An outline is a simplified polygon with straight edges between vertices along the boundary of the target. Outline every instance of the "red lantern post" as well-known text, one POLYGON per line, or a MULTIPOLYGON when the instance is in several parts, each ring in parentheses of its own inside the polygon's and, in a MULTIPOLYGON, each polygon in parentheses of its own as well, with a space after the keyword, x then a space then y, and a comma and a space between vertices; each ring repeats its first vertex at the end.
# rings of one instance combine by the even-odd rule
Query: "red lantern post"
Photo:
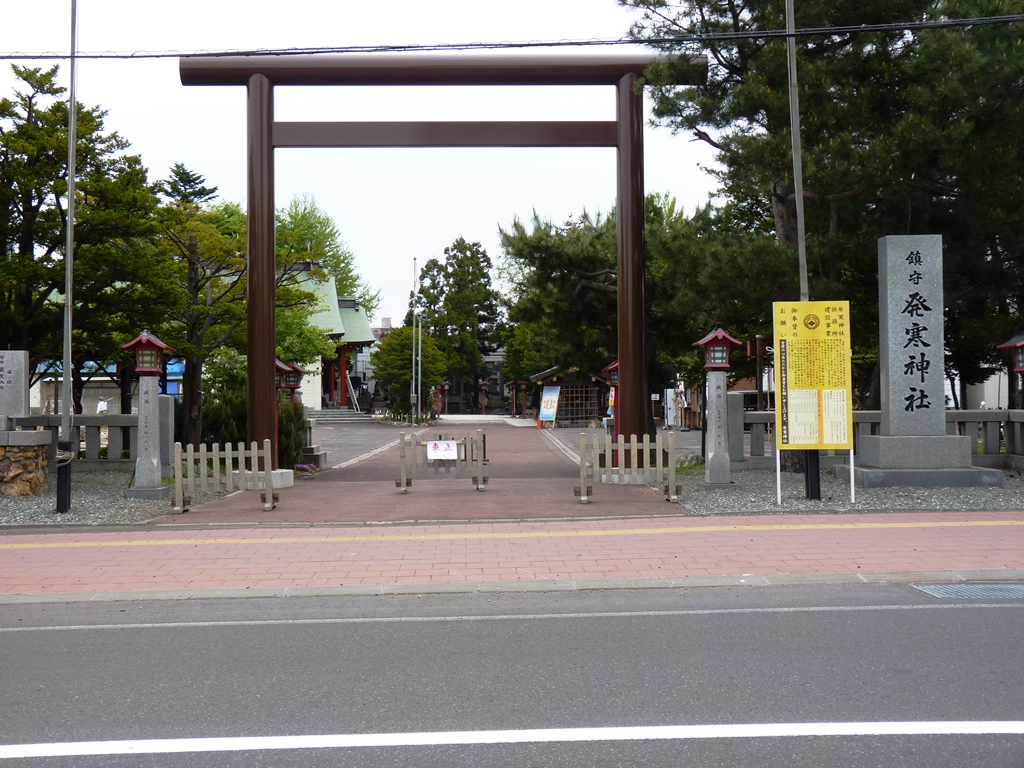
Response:
MULTIPOLYGON (((1005 350, 1009 352, 1011 357, 1011 374, 1015 377, 1024 373, 1024 329, 1008 341, 995 347, 1000 350, 1005 350)), ((1014 402, 1008 402, 1009 408, 1019 408, 1021 405, 1020 387, 1016 386, 1011 386, 1010 391, 1013 397, 1014 402)), ((1011 381, 1011 384, 1016 384, 1016 381, 1011 381)))
POLYGON ((163 352, 174 352, 171 348, 146 329, 135 339, 121 346, 135 354, 136 370, 139 376, 138 434, 135 473, 131 487, 126 492, 129 498, 154 499, 167 499, 170 489, 162 484, 160 458, 162 439, 170 436, 160 434, 158 398, 158 379, 162 372, 161 357, 163 352))

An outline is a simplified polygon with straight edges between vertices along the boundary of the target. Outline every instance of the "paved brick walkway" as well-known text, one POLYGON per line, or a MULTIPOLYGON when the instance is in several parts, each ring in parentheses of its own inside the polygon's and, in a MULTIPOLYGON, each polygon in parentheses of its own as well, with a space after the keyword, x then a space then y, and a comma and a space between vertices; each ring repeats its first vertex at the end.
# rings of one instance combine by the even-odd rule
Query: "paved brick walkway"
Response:
MULTIPOLYGON (((183 515, 169 515, 154 522, 158 525, 293 525, 330 524, 545 519, 582 516, 593 517, 679 514, 679 508, 666 502, 660 494, 648 488, 610 485, 596 487, 593 501, 581 506, 572 489, 580 484, 578 465, 535 427, 514 427, 486 424, 488 462, 483 469, 488 481, 485 492, 475 491, 468 469, 464 478, 443 474, 415 480, 409 493, 401 494, 394 481, 399 477, 399 458, 396 446, 339 469, 328 469, 309 478, 297 478, 295 487, 280 491, 280 502, 274 510, 264 511, 256 493, 239 493, 193 509, 183 515)), ((381 448, 397 441, 399 431, 384 430, 377 439, 381 448)), ((476 432, 476 425, 451 431, 456 437, 476 432)), ((372 444, 363 430, 359 441, 365 450, 372 444)), ((439 434, 440 428, 421 433, 422 439, 439 434)))
POLYGON ((292 595, 484 590, 563 589, 866 580, 1024 580, 1024 512, 914 512, 894 514, 789 515, 695 518, 650 489, 599 485, 593 504, 580 505, 572 496, 576 467, 535 429, 489 429, 489 490, 476 493, 468 480, 448 478, 415 482, 411 494, 399 494, 392 479, 398 458, 388 452, 283 490, 277 510, 262 513, 255 493, 240 493, 149 526, 122 531, 19 532, 0 536, 0 602, 81 599, 177 598, 222 595, 292 595), (413 522, 364 523, 368 520, 413 522))
POLYGON ((1013 513, 957 514, 909 513, 885 515, 742 517, 729 519, 680 518, 390 526, 384 529, 365 527, 159 530, 7 536, 0 540, 0 594, 7 596, 154 593, 164 597, 192 596, 211 590, 249 590, 251 594, 414 591, 437 589, 565 588, 805 581, 808 577, 846 580, 1024 578, 1024 516, 1013 513))

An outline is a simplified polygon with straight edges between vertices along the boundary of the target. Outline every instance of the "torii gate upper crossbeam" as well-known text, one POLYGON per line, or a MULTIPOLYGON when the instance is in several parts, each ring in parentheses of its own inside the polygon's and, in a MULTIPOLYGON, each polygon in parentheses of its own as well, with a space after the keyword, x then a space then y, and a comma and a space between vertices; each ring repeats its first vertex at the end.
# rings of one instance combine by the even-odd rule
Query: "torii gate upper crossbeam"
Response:
MULTIPOLYGON (((273 148, 277 147, 414 146, 615 146, 618 157, 617 173, 619 418, 616 431, 625 435, 646 433, 649 406, 645 346, 644 246, 643 237, 643 112, 639 81, 646 68, 663 58, 635 52, 587 55, 431 54, 380 53, 337 56, 300 55, 188 56, 178 62, 183 85, 246 85, 248 92, 248 224, 249 295, 248 322, 249 440, 270 439, 276 446, 277 416, 275 381, 274 293, 275 273, 273 148), (393 123, 335 123, 273 122, 273 86, 474 85, 612 85, 617 89, 617 118, 615 122, 393 123)), ((700 56, 689 61, 694 83, 705 77, 707 58, 700 56)))

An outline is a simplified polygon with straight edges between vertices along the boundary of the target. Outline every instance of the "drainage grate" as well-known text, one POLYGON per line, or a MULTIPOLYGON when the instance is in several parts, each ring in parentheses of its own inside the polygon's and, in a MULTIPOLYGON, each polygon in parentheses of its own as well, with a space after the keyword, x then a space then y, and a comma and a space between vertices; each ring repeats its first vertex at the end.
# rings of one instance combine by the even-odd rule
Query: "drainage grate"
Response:
POLYGON ((934 597, 964 599, 976 598, 983 599, 1024 599, 1024 584, 914 584, 913 587, 934 597))

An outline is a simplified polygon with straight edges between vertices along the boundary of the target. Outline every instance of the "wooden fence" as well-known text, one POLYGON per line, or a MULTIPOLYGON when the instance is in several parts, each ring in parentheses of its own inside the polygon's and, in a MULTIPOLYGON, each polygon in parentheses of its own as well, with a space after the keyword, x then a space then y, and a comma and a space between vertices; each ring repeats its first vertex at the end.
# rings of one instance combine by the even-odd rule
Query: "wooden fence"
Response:
POLYGON ((628 441, 620 434, 614 442, 611 435, 580 435, 580 486, 575 490, 582 503, 588 503, 593 490, 588 481, 617 484, 641 484, 651 486, 660 486, 667 501, 677 502, 681 488, 676 483, 675 433, 669 432, 665 434, 658 433, 653 441, 646 433, 639 442, 636 435, 631 435, 628 441))
POLYGON ((488 479, 483 473, 483 468, 486 461, 486 434, 479 430, 477 434, 458 438, 448 434, 437 435, 436 440, 420 439, 415 435, 400 434, 400 476, 395 482, 401 493, 408 493, 414 478, 425 478, 433 476, 452 475, 456 478, 463 478, 472 473, 471 480, 476 490, 484 492, 488 479), (455 448, 453 459, 437 458, 440 454, 430 450, 432 443, 453 443, 455 448))
POLYGON ((187 509, 196 490, 205 491, 263 490, 262 501, 264 510, 273 509, 276 500, 273 488, 272 454, 270 440, 264 440, 262 450, 254 440, 247 448, 241 441, 234 450, 228 442, 221 448, 217 443, 210 447, 204 444, 197 447, 190 444, 184 447, 179 443, 174 444, 172 508, 176 512, 182 512, 187 509))

